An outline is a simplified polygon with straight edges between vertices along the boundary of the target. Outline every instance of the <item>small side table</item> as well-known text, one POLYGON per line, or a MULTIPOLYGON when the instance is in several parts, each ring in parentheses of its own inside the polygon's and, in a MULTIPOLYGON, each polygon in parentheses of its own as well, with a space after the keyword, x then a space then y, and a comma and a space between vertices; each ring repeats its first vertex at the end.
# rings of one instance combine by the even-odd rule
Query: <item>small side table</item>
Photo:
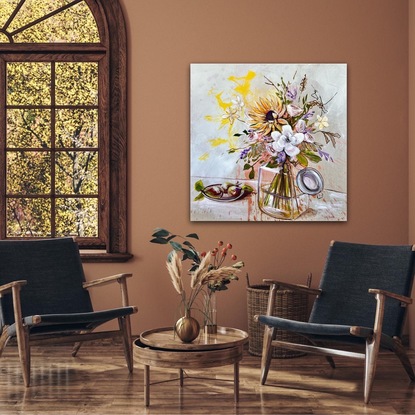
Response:
POLYGON ((150 403, 150 366, 172 368, 179 369, 180 387, 183 387, 183 369, 200 369, 234 364, 234 401, 239 402, 239 364, 243 356, 243 346, 248 340, 248 334, 241 330, 219 326, 216 334, 204 334, 202 331, 198 338, 191 343, 183 343, 175 334, 173 328, 168 328, 160 328, 143 332, 134 342, 134 360, 144 365, 144 402, 147 407, 150 403))

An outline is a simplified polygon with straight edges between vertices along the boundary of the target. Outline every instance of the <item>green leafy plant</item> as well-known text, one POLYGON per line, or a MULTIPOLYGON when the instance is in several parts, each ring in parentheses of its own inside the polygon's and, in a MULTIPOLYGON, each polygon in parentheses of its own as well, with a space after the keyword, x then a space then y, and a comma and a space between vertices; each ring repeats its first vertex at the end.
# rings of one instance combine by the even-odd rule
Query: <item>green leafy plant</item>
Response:
POLYGON ((201 257, 192 243, 186 238, 190 238, 198 240, 200 239, 196 233, 191 233, 183 237, 179 235, 174 234, 169 231, 165 229, 160 228, 156 228, 151 236, 154 238, 149 241, 153 243, 165 245, 170 245, 173 250, 168 254, 168 260, 170 261, 174 252, 180 252, 183 254, 182 261, 189 259, 192 261, 192 266, 189 271, 193 271, 199 267, 201 261, 201 257), (179 239, 183 241, 181 243, 174 239, 179 239))

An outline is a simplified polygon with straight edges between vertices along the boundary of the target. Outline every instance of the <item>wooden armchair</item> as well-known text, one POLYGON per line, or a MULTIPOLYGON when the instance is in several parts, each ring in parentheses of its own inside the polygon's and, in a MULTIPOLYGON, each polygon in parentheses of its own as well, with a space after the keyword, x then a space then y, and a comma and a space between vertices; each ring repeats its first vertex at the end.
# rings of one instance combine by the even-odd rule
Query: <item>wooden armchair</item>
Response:
POLYGON ((411 381, 415 381, 414 371, 401 341, 401 336, 406 314, 406 306, 412 302, 410 297, 414 274, 414 250, 412 246, 387 246, 356 244, 340 242, 332 242, 329 251, 319 289, 315 289, 271 280, 263 280, 271 285, 267 310, 267 315, 257 316, 257 320, 265 324, 261 371, 261 384, 265 384, 268 375, 272 354, 272 347, 277 346, 309 353, 324 355, 332 367, 336 367, 332 356, 347 356, 365 361, 364 382, 364 403, 369 402, 375 374, 379 349, 383 348, 394 352, 401 362, 411 381), (278 287, 285 287, 317 296, 308 322, 300 322, 271 316, 275 301, 275 295, 278 287), (275 340, 276 328, 298 333, 307 338, 310 344, 297 344, 275 340), (342 349, 341 344, 360 344, 365 346, 363 352, 342 349), (327 342, 334 346, 327 347, 327 342))
POLYGON ((137 312, 137 307, 129 306, 126 280, 132 274, 121 274, 86 282, 77 244, 70 238, 24 241, 0 241, 0 357, 11 338, 16 337, 23 374, 23 379, 26 386, 30 386, 30 345, 54 343, 74 343, 72 355, 76 355, 83 341, 106 338, 122 338, 128 370, 132 373, 133 363, 130 315, 137 312), (90 288, 114 282, 119 283, 122 307, 94 312, 88 291, 90 288), (118 319, 119 329, 111 331, 92 332, 95 328, 113 319, 118 319))

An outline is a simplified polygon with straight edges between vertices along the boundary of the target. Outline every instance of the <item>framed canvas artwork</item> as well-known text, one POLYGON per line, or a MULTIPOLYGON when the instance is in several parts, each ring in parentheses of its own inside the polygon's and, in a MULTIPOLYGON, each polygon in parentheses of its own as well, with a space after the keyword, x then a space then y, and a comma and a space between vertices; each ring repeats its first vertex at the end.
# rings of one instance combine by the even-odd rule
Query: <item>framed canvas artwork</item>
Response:
POLYGON ((347 64, 191 64, 191 155, 190 178, 190 213, 192 221, 347 221, 347 64))

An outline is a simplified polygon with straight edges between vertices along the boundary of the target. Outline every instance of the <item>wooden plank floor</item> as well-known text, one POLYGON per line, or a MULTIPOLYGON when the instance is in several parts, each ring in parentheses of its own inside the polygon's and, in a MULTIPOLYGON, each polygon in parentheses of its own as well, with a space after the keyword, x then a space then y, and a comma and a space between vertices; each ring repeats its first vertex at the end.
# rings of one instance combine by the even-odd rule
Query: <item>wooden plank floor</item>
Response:
MULTIPOLYGON (((77 358, 71 358, 71 346, 53 346, 43 351, 39 348, 32 348, 32 386, 26 389, 23 385, 16 347, 9 345, 0 361, 0 415, 7 415, 53 415, 175 414, 390 414, 415 414, 415 383, 410 382, 399 362, 391 353, 381 354, 370 405, 363 405, 362 391, 363 363, 345 358, 336 358, 337 368, 332 370, 323 357, 309 356, 286 359, 273 359, 267 385, 259 386, 260 358, 246 353, 240 367, 240 403, 233 404, 233 367, 229 366, 197 372, 190 372, 189 375, 225 379, 224 381, 187 378, 181 391, 177 381, 161 383, 151 387, 151 400, 149 409, 143 406, 143 369, 137 363, 132 376, 127 372, 120 344, 89 344, 82 345, 77 358)), ((159 381, 176 378, 176 371, 152 368, 151 381, 159 381)), ((415 364, 415 352, 410 352, 411 361, 415 364)))

